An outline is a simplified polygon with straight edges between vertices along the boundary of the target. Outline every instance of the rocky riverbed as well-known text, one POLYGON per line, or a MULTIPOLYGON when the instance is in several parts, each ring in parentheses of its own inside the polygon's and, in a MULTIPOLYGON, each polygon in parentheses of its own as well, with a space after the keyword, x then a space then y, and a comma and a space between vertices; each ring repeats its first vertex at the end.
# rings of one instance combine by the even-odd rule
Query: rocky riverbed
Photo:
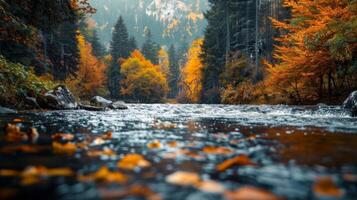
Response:
POLYGON ((7 127, 1 131, 0 150, 0 199, 48 198, 59 199, 243 199, 249 198, 257 199, 355 199, 357 195, 357 119, 350 116, 349 112, 338 107, 260 106, 192 105, 147 104, 128 104, 129 110, 89 111, 77 110, 24 113, 0 114, 0 127, 7 127))

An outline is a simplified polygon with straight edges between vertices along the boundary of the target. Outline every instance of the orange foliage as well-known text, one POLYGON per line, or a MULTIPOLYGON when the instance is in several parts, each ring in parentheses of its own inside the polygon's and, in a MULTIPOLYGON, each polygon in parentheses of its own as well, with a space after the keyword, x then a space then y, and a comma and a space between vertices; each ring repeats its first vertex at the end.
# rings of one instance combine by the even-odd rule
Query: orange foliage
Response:
POLYGON ((137 50, 135 50, 128 59, 123 60, 121 66, 121 74, 123 78, 121 82, 121 93, 128 98, 134 100, 138 100, 142 102, 146 102, 150 103, 155 102, 160 102, 164 98, 165 98, 168 91, 168 87, 167 80, 163 72, 160 71, 158 66, 154 65, 148 60, 137 50))
MULTIPOLYGON (((317 99, 321 93, 324 86, 325 75, 328 75, 329 91, 332 87, 330 83, 333 78, 342 79, 336 76, 338 71, 348 74, 348 68, 352 66, 353 56, 357 51, 357 43, 355 39, 357 36, 356 15, 357 9, 357 3, 346 0, 318 0, 314 1, 306 0, 297 1, 293 0, 284 0, 285 6, 291 8, 292 20, 288 22, 279 21, 272 19, 274 26, 288 33, 276 39, 280 43, 276 48, 274 56, 277 61, 277 64, 266 63, 270 76, 267 82, 269 86, 290 96, 300 103, 307 99, 312 100, 317 99)), ((334 87, 343 86, 343 79, 340 84, 336 83, 334 87)))
POLYGON ((104 95, 104 89, 106 81, 105 71, 107 66, 101 61, 96 58, 93 54, 92 47, 89 43, 85 41, 85 39, 81 34, 77 37, 80 53, 80 61, 77 73, 77 77, 72 77, 66 80, 67 85, 81 97, 91 97, 97 95, 104 95))
POLYGON ((188 101, 192 103, 196 103, 199 101, 200 95, 202 88, 202 70, 203 66, 200 59, 201 50, 201 46, 203 43, 203 39, 194 40, 188 52, 188 57, 187 62, 183 68, 181 72, 182 76, 180 83, 182 90, 181 98, 187 99, 188 101))

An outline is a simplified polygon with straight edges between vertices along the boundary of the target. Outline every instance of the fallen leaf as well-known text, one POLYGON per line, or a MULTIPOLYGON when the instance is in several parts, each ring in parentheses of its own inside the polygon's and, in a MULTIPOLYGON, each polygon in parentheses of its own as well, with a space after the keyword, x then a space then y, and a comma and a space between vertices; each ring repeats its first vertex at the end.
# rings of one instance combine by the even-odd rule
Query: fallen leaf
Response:
POLYGON ((74 135, 73 134, 65 133, 56 133, 54 134, 50 137, 54 140, 65 140, 70 141, 74 139, 74 135))
POLYGON ((260 189, 252 187, 243 187, 232 191, 228 191, 224 193, 225 198, 228 200, 277 200, 281 198, 279 198, 273 194, 267 191, 260 189))
POLYGON ((9 142, 18 142, 27 141, 28 139, 28 135, 26 133, 22 132, 21 133, 20 127, 17 126, 12 124, 7 124, 5 127, 5 140, 9 142))
POLYGON ((176 148, 178 146, 178 142, 176 141, 171 141, 167 142, 167 145, 172 148, 176 148))
POLYGON ((14 120, 13 118, 13 122, 17 123, 24 122, 24 120, 19 118, 15 118, 14 120))
POLYGON ((73 155, 77 150, 77 148, 75 144, 73 143, 63 143, 65 144, 58 142, 53 142, 52 145, 54 153, 58 154, 62 154, 73 155))
POLYGON ((207 180, 199 182, 196 186, 199 190, 210 193, 223 193, 225 191, 225 187, 221 184, 215 181, 211 180, 207 180))
POLYGON ((128 179, 127 176, 119 172, 115 172, 111 171, 106 167, 101 167, 98 171, 88 175, 79 177, 79 180, 84 181, 93 181, 100 182, 113 183, 117 183, 121 184, 126 183, 128 179))
POLYGON ((318 177, 313 186, 313 190, 316 196, 321 197, 329 197, 338 198, 343 196, 344 194, 344 193, 343 189, 339 188, 331 177, 318 177))
POLYGON ((118 167, 123 169, 132 170, 138 167, 141 168, 148 167, 152 164, 148 161, 146 160, 145 159, 142 155, 136 154, 129 154, 125 156, 118 162, 118 167))
POLYGON ((103 150, 91 150, 87 152, 87 155, 91 157, 107 156, 114 156, 116 155, 114 151, 108 148, 104 148, 103 150))
POLYGON ((178 171, 171 174, 166 177, 166 182, 177 185, 186 186, 194 186, 200 183, 200 178, 198 174, 193 172, 178 171))
POLYGON ((220 147, 208 146, 203 148, 203 152, 207 154, 220 154, 229 155, 233 153, 233 150, 225 147, 220 147))
POLYGON ((255 164, 251 161, 249 157, 245 155, 242 155, 229 159, 225 161, 220 164, 217 165, 216 168, 219 171, 224 171, 234 166, 243 166, 252 165, 254 166, 255 164))
POLYGON ((152 142, 147 144, 147 147, 150 149, 155 149, 162 148, 162 144, 158 141, 154 141, 152 142))

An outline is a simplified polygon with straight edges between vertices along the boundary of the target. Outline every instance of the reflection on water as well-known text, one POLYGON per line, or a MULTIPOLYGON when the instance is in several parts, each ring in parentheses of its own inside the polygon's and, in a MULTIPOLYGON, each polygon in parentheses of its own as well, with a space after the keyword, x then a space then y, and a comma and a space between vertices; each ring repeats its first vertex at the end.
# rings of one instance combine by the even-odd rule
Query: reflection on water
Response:
MULTIPOLYGON (((92 172, 101 166, 115 167, 118 160, 128 153, 137 153, 146 157, 153 165, 149 168, 129 173, 130 179, 128 185, 135 184, 146 185, 165 199, 223 199, 222 195, 205 193, 191 187, 174 186, 165 182, 165 177, 176 171, 191 171, 199 173, 201 177, 218 181, 228 189, 233 189, 248 185, 266 189, 279 196, 295 199, 317 199, 321 198, 312 188, 318 177, 325 176, 331 177, 343 192, 341 199, 355 199, 357 192, 357 120, 338 107, 327 107, 253 106, 197 105, 154 105, 132 104, 129 110, 100 112, 74 111, 47 112, 0 116, 1 127, 15 118, 25 119, 21 124, 25 128, 33 125, 42 133, 39 144, 51 147, 49 135, 56 133, 72 133, 81 139, 90 135, 98 135, 109 130, 113 130, 113 139, 108 143, 100 144, 94 148, 107 147, 115 151, 117 156, 111 157, 102 156, 98 158, 87 157, 83 152, 77 152, 73 157, 65 156, 53 156, 50 150, 35 155, 22 153, 0 154, 0 169, 9 168, 21 169, 30 165, 44 165, 48 167, 69 167, 80 173, 92 172), (232 167, 221 173, 215 171, 215 166, 235 155, 247 155, 257 166, 232 167), (201 150, 208 146, 227 147, 233 151, 233 155, 207 155, 201 150), (146 146, 153 141, 159 141, 163 148, 151 149, 146 146), (174 148, 169 145, 176 141, 174 148)), ((38 197, 40 191, 60 199, 71 199, 80 198, 95 199, 100 197, 100 188, 107 187, 91 183, 80 183, 76 180, 62 177, 52 179, 41 187, 20 187, 22 194, 33 197, 38 197)), ((0 185, 18 188, 18 183, 8 178, 0 178, 0 185)), ((122 188, 126 186, 113 186, 109 188, 122 188)), ((6 147, 6 143, 0 142, 1 147, 6 147)))

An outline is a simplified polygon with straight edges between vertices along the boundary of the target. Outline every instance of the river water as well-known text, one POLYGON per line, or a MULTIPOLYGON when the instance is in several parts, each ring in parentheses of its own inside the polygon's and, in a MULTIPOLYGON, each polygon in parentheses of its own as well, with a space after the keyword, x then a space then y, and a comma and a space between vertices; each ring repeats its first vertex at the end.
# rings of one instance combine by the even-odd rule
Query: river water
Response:
MULTIPOLYGON (((0 123, 2 127, 16 119, 22 119, 16 123, 24 129, 31 127, 37 128, 40 135, 39 145, 50 145, 48 136, 55 133, 71 133, 80 138, 89 135, 99 135, 109 130, 113 132, 113 138, 108 142, 92 145, 96 148, 109 148, 115 151, 116 156, 89 157, 80 151, 71 156, 54 156, 51 151, 37 154, 23 153, 0 153, 0 169, 23 169, 29 166, 69 167, 80 174, 87 174, 96 170, 101 166, 106 166, 112 169, 116 168, 116 164, 125 154, 134 153, 143 155, 152 165, 148 168, 126 172, 130 178, 127 184, 107 184, 92 182, 82 182, 73 177, 67 178, 50 178, 39 185, 22 186, 16 178, 0 177, 0 188, 16 188, 18 198, 40 198, 44 196, 56 199, 95 199, 108 197, 102 191, 124 190, 131 185, 143 185, 159 195, 163 199, 224 199, 224 195, 220 193, 206 192, 190 186, 180 186, 167 183, 166 178, 169 174, 179 171, 196 172, 203 179, 213 180, 224 186, 229 191, 245 186, 260 188, 286 199, 357 199, 357 119, 350 117, 348 113, 338 107, 292 106, 209 105, 129 104, 129 110, 99 112, 79 111, 57 111, 0 115, 0 123), (223 161, 238 155, 247 155, 255 165, 233 166, 223 172, 218 172, 215 167, 223 161), (322 177, 327 177, 333 181, 339 194, 326 195, 316 192, 316 182, 322 177), (202 150, 206 146, 225 147, 231 149, 233 154, 205 154, 202 150), (186 149, 190 154, 174 156, 178 149, 186 149), (147 145, 154 141, 163 145, 158 148, 149 148, 147 145), (173 141, 177 142, 177 147, 171 148, 165 145, 173 141)), ((142 198, 128 195, 125 199, 140 199, 142 198)), ((7 147, 8 143, 0 141, 1 148, 7 147)))

